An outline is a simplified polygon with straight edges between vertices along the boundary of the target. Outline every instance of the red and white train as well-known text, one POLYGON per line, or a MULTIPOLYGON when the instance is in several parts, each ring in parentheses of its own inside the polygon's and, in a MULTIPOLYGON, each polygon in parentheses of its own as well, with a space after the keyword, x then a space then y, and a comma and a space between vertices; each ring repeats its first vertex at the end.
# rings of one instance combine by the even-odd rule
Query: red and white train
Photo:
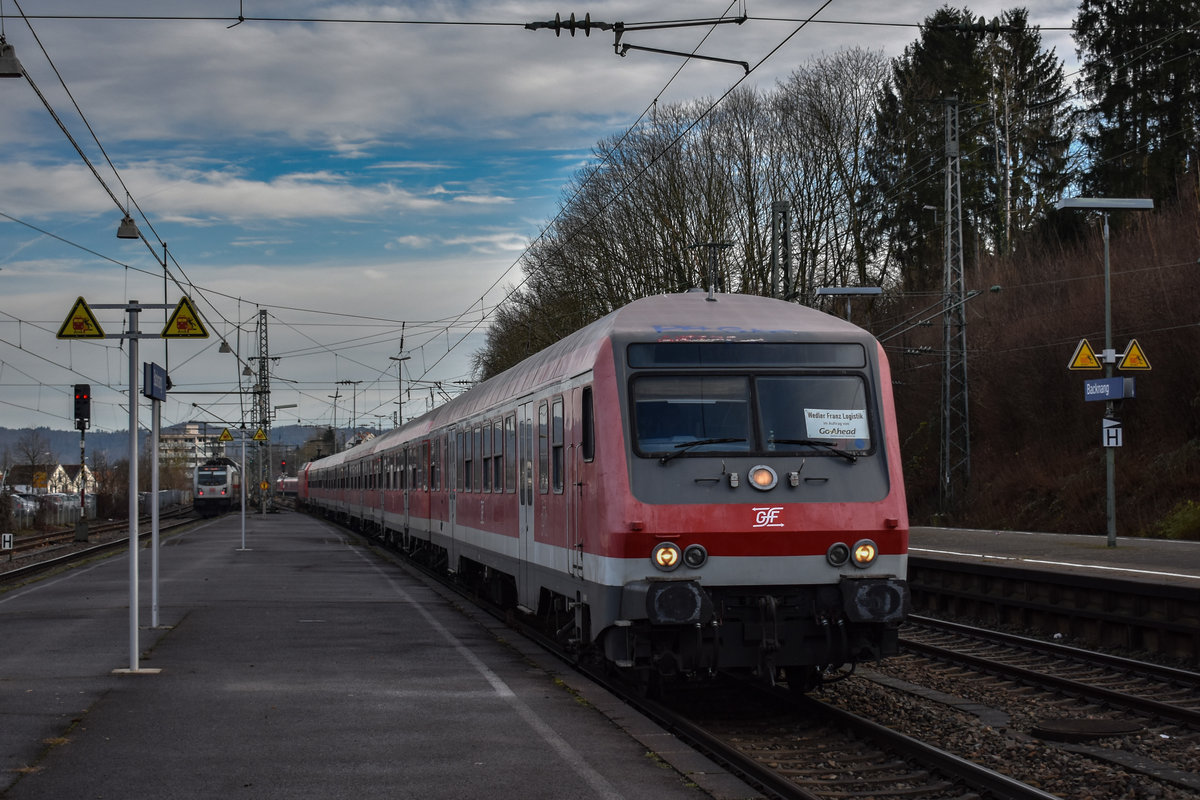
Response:
POLYGON ((906 580, 908 524, 889 368, 881 345, 865 330, 816 310, 763 297, 692 292, 636 300, 397 430, 300 468, 298 501, 449 572, 494 600, 536 616, 561 639, 644 678, 704 675, 731 670, 810 689, 826 670, 896 653, 898 628, 909 606, 906 580))

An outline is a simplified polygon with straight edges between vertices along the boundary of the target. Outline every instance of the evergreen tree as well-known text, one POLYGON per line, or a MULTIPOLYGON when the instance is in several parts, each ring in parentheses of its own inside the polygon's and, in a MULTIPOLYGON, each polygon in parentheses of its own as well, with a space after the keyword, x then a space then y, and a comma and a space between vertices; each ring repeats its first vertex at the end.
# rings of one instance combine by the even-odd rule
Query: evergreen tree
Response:
POLYGON ((990 25, 979 24, 968 7, 958 10, 946 6, 926 19, 919 38, 894 62, 893 73, 881 96, 873 171, 887 211, 883 221, 892 257, 899 263, 905 288, 911 291, 930 290, 941 282, 945 216, 946 104, 953 97, 958 105, 958 144, 964 245, 969 249, 1007 250, 1016 232, 1029 226, 1061 193, 1070 180, 1066 159, 1071 138, 1061 62, 1053 53, 1042 50, 1040 31, 1028 28, 1025 9, 1009 10, 990 25))
POLYGON ((1081 0, 1074 34, 1083 65, 1078 87, 1091 104, 1085 112, 1086 127, 1083 139, 1092 162, 1085 180, 1086 193, 1103 196, 1174 196, 1180 179, 1190 172, 1194 181, 1200 147, 1200 0, 1081 0))
POLYGON ((1016 233, 1030 228, 1063 194, 1073 179, 1067 163, 1073 133, 1067 109, 1068 96, 1061 60, 1051 51, 1043 50, 1039 31, 1027 28, 1028 14, 1024 8, 1004 12, 999 23, 1010 30, 1005 34, 989 34, 984 55, 991 85, 989 93, 993 172, 988 192, 993 201, 984 217, 989 221, 990 237, 997 253, 1009 253, 1016 233))

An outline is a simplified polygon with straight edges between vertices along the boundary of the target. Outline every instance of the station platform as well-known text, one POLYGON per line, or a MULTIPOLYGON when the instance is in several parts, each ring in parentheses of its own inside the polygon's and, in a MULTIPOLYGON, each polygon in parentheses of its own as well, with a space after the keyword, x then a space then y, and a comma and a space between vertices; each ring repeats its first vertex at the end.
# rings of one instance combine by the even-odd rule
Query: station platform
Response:
POLYGON ((164 538, 160 548, 158 628, 151 628, 150 551, 139 548, 139 627, 135 651, 131 648, 128 551, 0 593, 0 797, 10 800, 41 798, 467 798, 577 798, 683 800, 752 798, 760 795, 484 614, 463 607, 454 597, 403 566, 386 560, 343 531, 298 513, 249 516, 243 549, 241 519, 233 514, 164 538))
POLYGON ((923 527, 911 527, 909 542, 910 558, 927 558, 935 560, 969 560, 1057 573, 1100 576, 1137 582, 1200 588, 1200 542, 1117 537, 1115 548, 1107 546, 1107 536, 923 527))

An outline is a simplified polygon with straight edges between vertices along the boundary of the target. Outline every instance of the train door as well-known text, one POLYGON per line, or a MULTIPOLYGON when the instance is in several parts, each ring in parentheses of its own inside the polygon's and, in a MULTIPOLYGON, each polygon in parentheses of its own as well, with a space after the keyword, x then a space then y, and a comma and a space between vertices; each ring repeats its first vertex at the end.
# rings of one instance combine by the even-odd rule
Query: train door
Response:
POLYGON ((387 466, 388 458, 382 454, 373 460, 375 472, 374 478, 375 484, 374 501, 376 529, 381 537, 386 534, 386 492, 387 466))
POLYGON ((404 447, 398 455, 399 463, 399 474, 401 493, 401 523, 405 546, 409 545, 407 539, 410 529, 410 503, 411 477, 409 465, 411 456, 409 447, 404 447))
POLYGON ((443 436, 443 467, 442 484, 445 490, 442 496, 447 499, 443 518, 447 522, 449 536, 453 541, 456 537, 456 522, 457 502, 456 479, 458 468, 458 454, 456 444, 456 428, 451 427, 448 433, 443 436))
POLYGON ((567 544, 568 544, 571 574, 581 579, 584 575, 584 563, 583 558, 584 546, 582 528, 579 518, 582 495, 582 484, 580 462, 582 449, 579 445, 580 432, 582 425, 580 410, 582 405, 581 389, 575 389, 570 393, 568 406, 570 410, 567 421, 555 423, 566 426, 565 447, 565 477, 564 498, 566 506, 567 544))
POLYGON ((517 417, 518 435, 517 440, 519 515, 518 513, 519 555, 518 593, 520 603, 529 608, 537 608, 537 593, 531 584, 531 571, 528 563, 533 553, 535 488, 534 483, 535 436, 534 431, 533 403, 525 403, 519 406, 517 417))

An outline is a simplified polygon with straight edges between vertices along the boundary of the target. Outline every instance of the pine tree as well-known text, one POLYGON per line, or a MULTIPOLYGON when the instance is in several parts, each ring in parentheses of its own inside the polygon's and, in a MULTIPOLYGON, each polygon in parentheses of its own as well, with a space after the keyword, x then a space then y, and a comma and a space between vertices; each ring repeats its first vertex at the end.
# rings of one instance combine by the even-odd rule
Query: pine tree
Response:
POLYGON ((918 39, 894 62, 893 73, 881 99, 873 169, 889 215, 883 222, 893 258, 899 263, 905 288, 914 292, 939 286, 942 268, 946 147, 945 102, 954 97, 958 104, 963 239, 969 251, 978 248, 1006 251, 1016 232, 1026 227, 1057 198, 1069 181, 1066 161, 1070 136, 1061 60, 1042 49, 1040 32, 1026 27, 1027 13, 1022 9, 1011 10, 989 25, 977 22, 970 10, 944 7, 926 19, 918 39))
POLYGON ((1200 0, 1081 0, 1074 33, 1083 63, 1079 86, 1090 105, 1083 114, 1086 122, 1083 140, 1089 152, 1090 166, 1085 182, 1087 193, 1104 196, 1174 197, 1180 178, 1197 170, 1197 158, 1200 153, 1200 0))

